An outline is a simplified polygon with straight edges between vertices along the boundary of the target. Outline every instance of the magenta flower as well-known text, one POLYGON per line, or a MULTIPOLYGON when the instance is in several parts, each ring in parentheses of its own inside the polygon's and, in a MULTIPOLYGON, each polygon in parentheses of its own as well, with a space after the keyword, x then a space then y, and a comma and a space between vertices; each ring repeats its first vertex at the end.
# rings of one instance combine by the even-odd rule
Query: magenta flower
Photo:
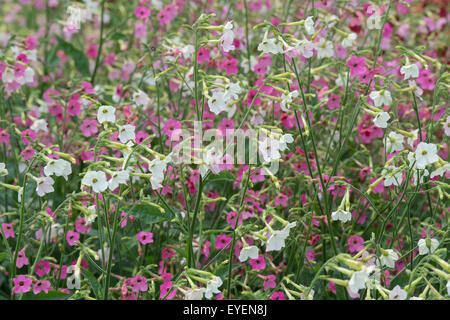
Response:
POLYGON ((351 252, 357 252, 361 251, 364 247, 364 239, 361 237, 356 235, 352 235, 348 240, 348 250, 351 252))
POLYGON ((222 249, 224 248, 231 242, 232 238, 224 234, 217 236, 215 240, 216 244, 215 245, 215 249, 222 249))
POLYGON ((167 134, 169 137, 170 139, 174 133, 175 134, 179 135, 181 132, 182 125, 180 121, 174 120, 169 119, 165 124, 163 128, 162 129, 163 133, 167 134))
POLYGON ((67 241, 70 246, 76 246, 77 244, 75 242, 80 240, 80 235, 79 233, 72 230, 69 230, 67 233, 67 238, 66 236, 67 241))
POLYGON ((23 130, 21 136, 23 144, 26 145, 30 144, 32 141, 36 140, 37 136, 36 132, 30 129, 23 130))
POLYGON ((266 265, 265 261, 264 256, 260 255, 257 259, 251 259, 249 260, 250 264, 251 265, 253 270, 264 270, 266 266, 266 265))
POLYGON ((35 272, 38 276, 43 277, 44 275, 49 274, 51 269, 50 266, 50 262, 45 260, 39 260, 37 264, 36 265, 35 272))
MULTIPOLYGON (((232 211, 227 214, 227 218, 226 219, 232 229, 235 229, 236 221, 238 213, 234 211, 232 211)), ((242 213, 239 218, 238 225, 238 226, 242 225, 243 220, 242 213)))
POLYGON ((133 290, 137 292, 139 291, 146 292, 148 289, 148 285, 147 280, 144 276, 140 275, 136 275, 132 280, 133 290))
POLYGON ((277 291, 279 292, 274 292, 271 297, 270 299, 273 300, 285 300, 285 297, 283 292, 281 291, 277 291))
POLYGON ((29 265, 29 261, 25 253, 25 249, 22 249, 22 250, 18 252, 17 258, 16 265, 17 268, 21 268, 25 265, 29 265))
POLYGON ((97 120, 93 119, 84 119, 84 120, 81 126, 80 125, 80 129, 85 136, 88 137, 95 135, 98 131, 97 124, 97 120))
POLYGON ((287 207, 288 202, 288 198, 287 195, 283 194, 284 193, 280 193, 276 196, 275 201, 275 206, 277 207, 281 205, 283 208, 287 207))
POLYGON ((13 279, 13 280, 14 285, 13 294, 20 293, 24 293, 29 292, 31 288, 32 280, 31 278, 23 275, 20 275, 13 279))
POLYGON ((264 290, 266 291, 269 289, 267 288, 272 288, 272 289, 276 287, 276 276, 274 275, 269 275, 264 277, 264 290))
POLYGON ((140 243, 144 245, 149 243, 153 243, 153 233, 149 232, 140 231, 136 236, 140 243))
POLYGON ((11 238, 15 238, 15 233, 13 227, 13 225, 8 223, 2 223, 2 228, 6 239, 11 238))
POLYGON ((238 69, 237 66, 238 62, 237 60, 232 58, 233 59, 222 60, 219 65, 219 69, 222 70, 226 71, 227 75, 235 74, 238 73, 238 69))
POLYGON ((20 63, 16 63, 14 67, 14 76, 17 78, 19 78, 23 76, 25 72, 25 67, 24 65, 20 63))
POLYGON ((75 223, 75 228, 77 232, 82 233, 87 233, 90 231, 91 227, 90 225, 86 225, 86 222, 84 217, 82 218, 78 218, 75 223))
POLYGON ((204 62, 209 63, 210 61, 210 51, 206 48, 202 48, 198 50, 197 55, 197 62, 200 64, 204 62))
POLYGON ((340 107, 340 96, 335 94, 331 94, 328 100, 328 104, 327 105, 330 110, 336 109, 340 107))
POLYGON ((0 130, 0 143, 3 143, 6 144, 9 148, 10 144, 10 136, 6 129, 2 130, 1 128, 0 130))
POLYGON ((33 287, 33 292, 34 294, 38 294, 43 291, 47 294, 49 290, 53 290, 50 281, 44 280, 38 280, 33 287))
POLYGON ((359 58, 355 56, 352 56, 345 65, 350 68, 350 76, 354 77, 355 76, 359 76, 364 74, 368 72, 368 71, 365 64, 365 58, 359 58))
POLYGON ((140 19, 144 19, 146 18, 150 15, 151 11, 147 7, 141 6, 136 8, 135 7, 134 13, 136 17, 140 19))

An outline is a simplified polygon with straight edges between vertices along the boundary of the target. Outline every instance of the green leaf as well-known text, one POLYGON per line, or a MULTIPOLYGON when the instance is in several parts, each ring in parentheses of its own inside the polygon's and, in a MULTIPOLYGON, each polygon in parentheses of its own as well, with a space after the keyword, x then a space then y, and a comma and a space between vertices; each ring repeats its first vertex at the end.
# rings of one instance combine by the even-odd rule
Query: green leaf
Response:
POLYGON ((163 221, 167 221, 170 217, 169 212, 162 213, 157 207, 147 204, 133 204, 135 205, 126 206, 122 210, 128 214, 142 220, 144 222, 149 224, 162 222, 163 221))
POLYGON ((93 292, 96 297, 99 298, 101 297, 101 293, 102 291, 100 285, 98 281, 88 270, 82 269, 82 273, 84 277, 88 279, 89 282, 93 292))
POLYGON ((48 291, 48 293, 44 293, 43 291, 36 295, 31 292, 25 293, 22 298, 22 300, 61 300, 65 298, 67 298, 72 295, 63 292, 57 291, 48 291))
POLYGON ((0 252, 0 262, 6 259, 7 259, 8 255, 6 252, 0 252))
POLYGON ((74 47, 71 43, 67 42, 62 39, 58 37, 58 44, 60 48, 64 51, 64 53, 71 57, 74 61, 76 69, 80 71, 83 76, 88 76, 90 75, 89 66, 88 60, 85 54, 80 50, 74 47))
POLYGON ((114 34, 113 34, 111 38, 111 40, 120 40, 127 41, 128 38, 127 37, 125 34, 118 32, 114 34))

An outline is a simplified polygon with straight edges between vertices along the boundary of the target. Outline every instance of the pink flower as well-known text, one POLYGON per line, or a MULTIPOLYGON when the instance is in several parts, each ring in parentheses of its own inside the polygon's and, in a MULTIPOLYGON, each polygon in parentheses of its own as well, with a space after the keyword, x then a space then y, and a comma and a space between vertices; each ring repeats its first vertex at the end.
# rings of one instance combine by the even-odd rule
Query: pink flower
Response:
POLYGON ((42 277, 50 272, 51 268, 50 267, 50 262, 45 260, 39 260, 39 261, 36 265, 35 272, 38 276, 42 277))
POLYGON ((197 57, 197 61, 199 64, 204 62, 209 63, 210 61, 210 56, 209 58, 210 52, 207 48, 202 48, 198 50, 197 57))
POLYGON ((163 249, 161 253, 161 259, 165 260, 169 259, 177 254, 176 253, 171 247, 167 247, 163 249))
POLYGON ((80 235, 79 233, 72 230, 69 230, 67 233, 67 235, 66 239, 69 245, 72 246, 76 246, 77 244, 75 242, 80 240, 80 235))
POLYGON ((27 129, 22 132, 21 136, 23 144, 26 145, 30 144, 32 141, 36 140, 37 136, 37 133, 34 131, 30 129, 27 129))
POLYGON ((417 80, 417 82, 422 89, 427 90, 433 90, 435 86, 435 82, 433 78, 432 79, 432 74, 429 70, 425 69, 424 69, 420 71, 419 76, 417 80))
POLYGON ((13 227, 13 225, 8 223, 2 223, 2 228, 6 239, 11 238, 15 238, 15 233, 13 227))
POLYGON ((96 58, 98 54, 98 48, 99 46, 94 44, 90 44, 90 45, 86 51, 86 55, 91 58, 96 58))
POLYGON ((146 18, 150 15, 151 11, 147 7, 141 6, 136 8, 135 7, 134 13, 136 17, 140 19, 144 19, 146 18))
POLYGON ((166 134, 171 138, 173 134, 179 135, 181 132, 182 125, 180 121, 174 120, 169 119, 165 124, 162 130, 164 134, 165 133, 166 134))
POLYGON ((218 128, 222 133, 224 136, 228 136, 233 134, 234 126, 234 121, 230 119, 224 118, 223 118, 221 122, 218 124, 218 128))
POLYGON ((340 96, 335 94, 331 94, 328 100, 328 104, 327 105, 330 110, 336 109, 340 107, 340 96))
POLYGON ((21 268, 25 265, 29 265, 29 261, 25 253, 25 249, 22 249, 22 250, 18 252, 17 258, 16 265, 17 268, 21 268))
POLYGON ((53 287, 52 289, 51 285, 50 281, 44 280, 38 280, 35 284, 33 288, 33 292, 34 294, 38 294, 43 291, 47 294, 49 290, 53 290, 53 287))
POLYGON ((285 194, 281 193, 280 193, 276 196, 275 201, 275 206, 277 207, 281 205, 284 209, 286 206, 287 208, 288 198, 285 194))
POLYGON ((14 287, 13 292, 14 294, 19 293, 24 293, 29 292, 31 288, 32 280, 31 278, 23 275, 20 275, 13 279, 14 287))
POLYGON ((266 266, 266 265, 265 261, 264 256, 260 255, 257 259, 251 259, 249 260, 250 264, 251 265, 253 270, 264 270, 266 266))
POLYGON ((96 134, 98 131, 97 124, 97 120, 93 119, 85 119, 80 127, 80 128, 83 134, 87 137, 89 137, 96 134))
POLYGON ((0 129, 0 143, 5 143, 9 148, 10 144, 10 136, 6 129, 3 129, 5 130, 0 129))
POLYGON ((261 62, 257 63, 254 67, 254 70, 253 71, 257 74, 262 74, 262 75, 267 73, 267 71, 266 66, 262 63, 261 62))
POLYGON ((215 249, 222 249, 224 248, 231 242, 232 238, 224 234, 223 234, 216 237, 215 242, 216 242, 215 249))
POLYGON ((353 76, 351 77, 362 75, 368 72, 365 65, 365 58, 359 58, 355 56, 352 56, 346 64, 346 66, 350 68, 350 76, 353 76))
POLYGON ((281 291, 277 291, 279 292, 274 292, 271 297, 270 299, 273 300, 285 300, 285 297, 283 292, 281 291))
POLYGON ((309 250, 308 252, 307 250, 305 257, 306 255, 306 258, 310 261, 314 261, 315 259, 315 255, 314 250, 309 250))
POLYGON ((25 67, 24 65, 20 63, 16 63, 14 67, 14 76, 17 78, 19 78, 23 76, 25 72, 25 67))
POLYGON ((84 217, 82 218, 78 218, 75 223, 75 228, 77 232, 82 233, 87 233, 90 231, 91 227, 90 225, 86 225, 85 219, 84 217))
POLYGON ((264 290, 266 291, 269 289, 267 288, 272 288, 272 289, 276 287, 276 276, 274 275, 269 275, 265 277, 264 278, 264 290))
POLYGON ((361 237, 356 235, 352 235, 348 240, 348 245, 349 243, 348 250, 351 252, 357 252, 361 251, 364 247, 364 239, 361 237))
POLYGON ((227 75, 236 74, 238 73, 238 68, 237 66, 238 62, 236 59, 230 58, 232 59, 223 60, 220 62, 219 67, 220 70, 225 70, 227 74, 227 75))
POLYGON ((153 233, 149 232, 140 231, 136 236, 140 243, 144 245, 149 243, 153 243, 153 233))
POLYGON ((148 285, 147 280, 144 276, 140 275, 136 275, 132 280, 133 290, 137 292, 139 291, 146 292, 148 289, 148 285))
MULTIPOLYGON (((232 211, 227 214, 227 218, 226 219, 228 223, 229 223, 231 228, 234 229, 236 224, 236 220, 238 213, 234 211, 232 211)), ((242 217, 242 213, 239 218, 238 226, 242 225, 243 218, 242 217)))
POLYGON ((67 105, 67 111, 70 116, 76 116, 80 114, 81 112, 80 110, 81 106, 81 102, 79 101, 79 97, 78 95, 74 95, 72 96, 71 96, 69 101, 67 105))

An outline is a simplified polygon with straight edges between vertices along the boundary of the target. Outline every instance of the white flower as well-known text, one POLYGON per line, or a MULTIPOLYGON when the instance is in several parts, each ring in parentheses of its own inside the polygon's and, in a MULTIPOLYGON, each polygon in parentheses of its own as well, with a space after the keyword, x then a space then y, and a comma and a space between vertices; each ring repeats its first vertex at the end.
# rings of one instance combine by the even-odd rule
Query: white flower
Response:
POLYGON ((377 29, 377 30, 381 29, 381 15, 377 12, 376 12, 370 16, 369 17, 367 20, 367 28, 370 30, 377 29))
POLYGON ((219 40, 220 45, 225 53, 235 49, 235 46, 233 45, 234 37, 234 32, 232 31, 233 27, 232 22, 227 22, 227 23, 224 27, 223 33, 220 39, 219 40))
POLYGON ((44 174, 47 176, 55 175, 64 177, 67 182, 68 178, 68 177, 72 172, 71 164, 67 161, 63 159, 50 159, 50 160, 46 165, 44 168, 44 174))
POLYGON ((419 253, 421 255, 425 255, 429 253, 432 254, 436 250, 439 245, 439 241, 437 239, 433 238, 429 239, 421 239, 418 241, 419 253))
POLYGON ((9 68, 7 68, 3 71, 2 76, 2 78, 3 82, 8 83, 9 83, 15 80, 14 72, 13 69, 9 68))
POLYGON ((394 173, 398 168, 394 166, 387 166, 389 167, 383 169, 381 173, 383 174, 381 175, 385 175, 384 182, 384 186, 387 187, 392 185, 397 186, 399 186, 402 182, 403 178, 402 176, 402 172, 400 171, 394 174, 394 173))
POLYGON ((420 170, 414 170, 413 177, 413 185, 416 186, 417 186, 418 182, 419 184, 423 183, 424 177, 428 176, 429 175, 429 171, 427 169, 424 169, 420 170), (420 176, 420 180, 419 178, 420 176))
POLYGON ((87 211, 84 216, 86 225, 88 225, 92 224, 95 220, 97 216, 96 209, 97 208, 93 205, 92 205, 87 208, 87 211))
POLYGON ((238 95, 242 92, 243 89, 240 87, 239 83, 230 83, 225 86, 225 98, 227 101, 228 103, 228 100, 236 100, 238 99, 238 95))
POLYGON ((127 124, 123 126, 119 126, 119 138, 122 143, 126 143, 130 140, 135 140, 135 126, 128 124, 127 124))
POLYGON ((208 99, 208 104, 210 111, 217 115, 218 114, 226 110, 226 98, 227 98, 224 92, 220 90, 218 90, 213 92, 212 97, 208 99))
POLYGON ((357 294, 359 290, 364 289, 365 289, 366 285, 366 281, 368 280, 370 274, 371 273, 366 270, 362 270, 360 271, 354 272, 350 279, 348 283, 348 286, 351 292, 357 294))
POLYGON ((346 222, 351 220, 352 216, 353 215, 349 212, 341 209, 336 210, 338 211, 332 212, 331 217, 332 220, 337 221, 339 220, 345 223, 346 222))
POLYGON ((386 152, 389 153, 393 153, 397 151, 401 151, 403 150, 403 146, 404 136, 398 133, 391 131, 387 137, 385 137, 384 142, 386 148, 386 152))
POLYGON ((408 293, 404 290, 398 285, 394 287, 394 288, 389 294, 389 300, 406 300, 407 294, 408 293))
POLYGON ((151 161, 148 168, 152 175, 150 180, 152 185, 152 189, 154 190, 158 189, 162 187, 161 183, 163 182, 164 178, 164 170, 165 170, 168 163, 169 162, 167 158, 165 160, 161 160, 157 158, 155 158, 155 159, 151 161))
POLYGON ((397 254, 394 250, 390 249, 386 249, 388 250, 384 250, 383 254, 381 255, 380 260, 381 266, 386 266, 390 268, 394 268, 395 267, 395 263, 398 259, 399 258, 397 254))
POLYGON ((18 192, 18 202, 20 203, 22 201, 23 193, 23 187, 20 187, 20 188, 18 192))
POLYGON ((111 178, 108 182, 108 186, 111 191, 115 190, 119 185, 120 184, 126 184, 129 179, 129 172, 126 170, 122 171, 111 172, 111 178))
POLYGON ((281 230, 273 230, 272 234, 271 235, 266 244, 266 252, 271 251, 278 251, 282 249, 285 245, 285 240, 289 235, 290 229, 296 226, 296 222, 292 222, 294 223, 289 223, 286 227, 281 230))
POLYGON ((300 40, 296 47, 300 52, 302 56, 303 56, 306 58, 311 58, 313 55, 313 50, 315 47, 315 45, 311 42, 307 40, 303 39, 304 40, 300 40))
POLYGON ((241 251, 239 256, 239 260, 240 262, 244 262, 248 259, 257 259, 258 257, 258 247, 254 246, 246 246, 248 247, 243 247, 241 251))
POLYGON ((295 91, 290 92, 286 95, 283 93, 282 92, 281 98, 282 100, 280 104, 281 105, 281 109, 285 112, 287 112, 290 110, 289 105, 293 100, 293 98, 297 98, 299 94, 297 90, 293 90, 295 91))
POLYGON ((83 178, 81 183, 84 185, 92 187, 93 191, 97 193, 105 191, 108 187, 107 179, 106 178, 106 174, 102 171, 88 171, 84 177, 83 178))
POLYGON ((437 146, 434 144, 430 143, 420 142, 415 151, 416 167, 419 169, 423 169, 428 165, 438 161, 439 159, 438 155, 437 154, 437 146))
POLYGON ((444 165, 439 167, 433 171, 432 172, 430 176, 431 179, 437 176, 441 176, 442 177, 446 172, 450 170, 450 163, 445 163, 444 165))
POLYGON ((414 92, 415 96, 422 100, 423 89, 421 88, 417 85, 415 80, 410 80, 409 79, 408 84, 410 88, 414 88, 414 92))
POLYGON ((261 153, 265 162, 269 162, 273 160, 281 159, 281 155, 279 151, 280 144, 278 140, 277 139, 266 137, 263 141, 259 143, 259 150, 261 153))
POLYGON ((450 114, 448 117, 447 115, 446 122, 444 124, 444 132, 446 136, 450 136, 450 114))
POLYGON ((275 54, 279 53, 283 53, 283 48, 281 42, 276 38, 271 38, 264 40, 258 45, 258 49, 259 51, 263 51, 264 54, 270 53, 275 54))
POLYGON ((390 116, 388 112, 384 112, 378 112, 373 121, 375 125, 376 126, 380 128, 386 128, 388 124, 387 123, 387 122, 390 118, 390 116))
POLYGON ((201 288, 197 289, 190 289, 186 292, 185 296, 185 300, 202 300, 203 296, 203 295, 206 290, 205 288, 201 288))
POLYGON ((294 142, 294 140, 291 134, 285 134, 280 138, 279 143, 279 149, 280 151, 284 151, 284 150, 288 149, 287 144, 290 143, 294 142))
POLYGON ((8 169, 7 171, 5 163, 0 163, 0 176, 3 176, 8 175, 8 169))
POLYGON ((332 57, 334 52, 333 51, 333 45, 331 41, 324 39, 326 38, 322 38, 316 43, 315 44, 315 48, 317 51, 317 57, 320 59, 327 57, 332 57))
POLYGON ((305 21, 305 22, 304 26, 306 31, 308 35, 313 35, 315 32, 313 17, 311 16, 309 16, 305 21))
POLYGON ((400 72, 403 76, 404 74, 404 80, 406 80, 412 77, 413 78, 417 78, 419 75, 419 70, 416 64, 408 64, 410 65, 405 65, 400 68, 400 72))
POLYGON ((116 121, 115 112, 115 108, 111 106, 108 106, 104 105, 99 107, 97 115, 97 119, 99 122, 100 123, 106 122, 110 122, 114 123, 116 121))
POLYGON ((346 37, 342 39, 341 45, 344 47, 350 47, 352 46, 354 41, 355 41, 357 37, 356 33, 349 33, 346 37))
POLYGON ((48 132, 47 123, 48 122, 44 119, 39 119, 35 121, 34 122, 31 126, 30 129, 36 132, 42 131, 47 132, 48 132))
POLYGON ((54 184, 54 180, 50 177, 39 177, 41 178, 37 178, 36 183, 37 186, 36 189, 37 194, 41 197, 48 193, 50 193, 54 191, 53 184, 54 184))
POLYGON ((207 287, 205 293, 205 298, 209 299, 213 297, 211 296, 214 294, 218 294, 222 291, 218 290, 218 289, 223 283, 221 278, 216 276, 214 279, 208 281, 207 283, 207 287))
POLYGON ((266 244, 266 252, 273 251, 278 251, 282 249, 285 245, 285 238, 286 240, 285 233, 281 231, 283 230, 274 230, 271 235, 266 244))
POLYGON ((391 105, 392 101, 392 98, 390 92, 386 90, 382 90, 378 91, 372 91, 369 96, 374 101, 375 107, 380 107, 384 105, 391 105))
POLYGON ((150 100, 146 93, 140 90, 139 90, 133 94, 133 101, 134 101, 136 105, 140 106, 145 107, 147 106, 150 100))
POLYGON ((447 291, 447 293, 450 297, 450 279, 449 279, 446 285, 447 291))

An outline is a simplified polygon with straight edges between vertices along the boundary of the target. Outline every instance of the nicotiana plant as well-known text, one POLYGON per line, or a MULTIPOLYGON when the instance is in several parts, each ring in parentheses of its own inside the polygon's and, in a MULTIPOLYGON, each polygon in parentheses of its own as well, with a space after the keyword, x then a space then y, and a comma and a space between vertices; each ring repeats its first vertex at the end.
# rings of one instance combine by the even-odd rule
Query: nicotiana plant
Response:
POLYGON ((236 0, 156 0, 125 1, 3 0, 0 5, 0 299, 170 300, 231 299, 316 299, 441 300, 450 298, 449 197, 450 75, 448 67, 449 15, 446 1, 396 0, 350 1, 236 0))

